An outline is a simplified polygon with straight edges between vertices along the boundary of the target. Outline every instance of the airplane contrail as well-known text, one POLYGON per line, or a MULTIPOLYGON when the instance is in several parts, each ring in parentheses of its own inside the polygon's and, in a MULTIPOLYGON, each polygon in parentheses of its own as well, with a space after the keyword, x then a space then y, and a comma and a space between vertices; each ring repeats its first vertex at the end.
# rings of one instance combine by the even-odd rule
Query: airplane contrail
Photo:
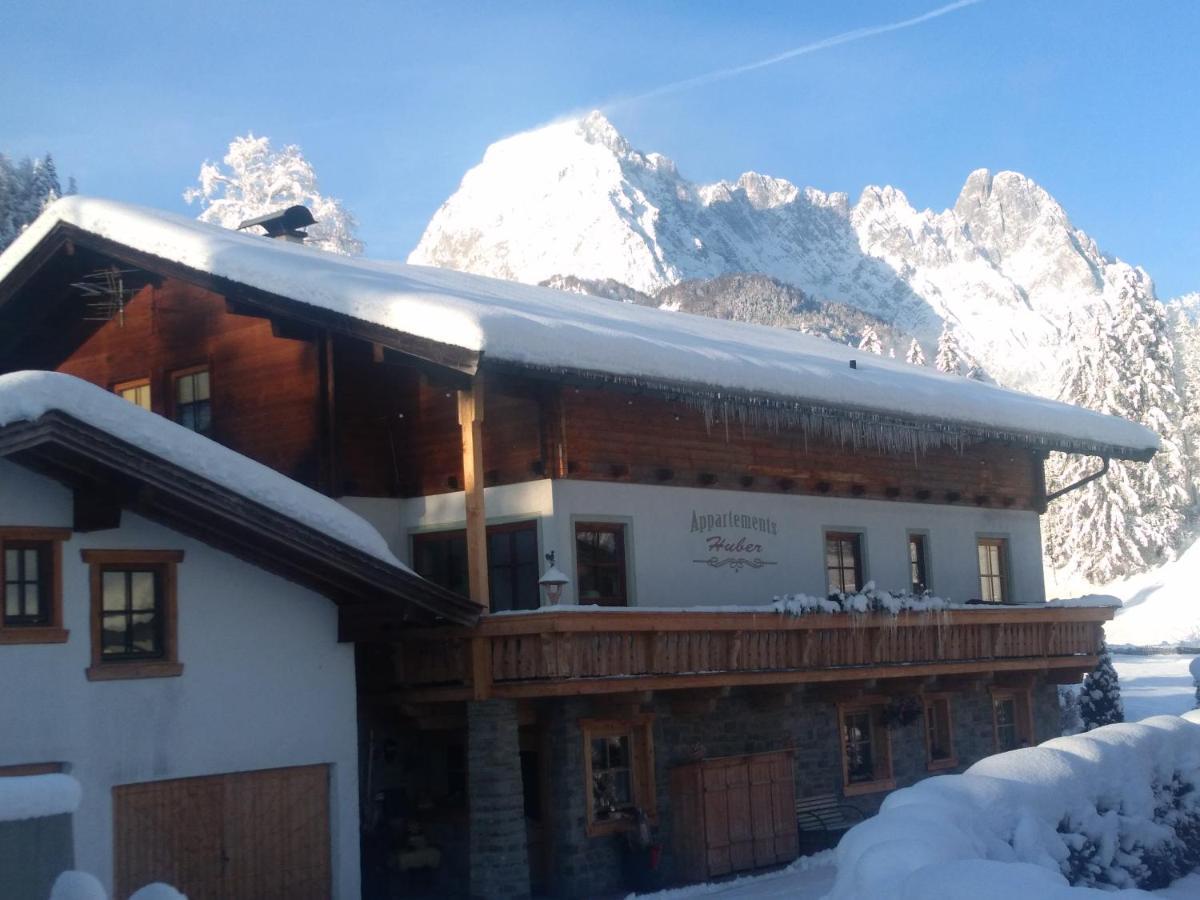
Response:
POLYGON ((767 58, 734 67, 722 69, 667 84, 632 97, 616 100, 604 105, 602 109, 610 109, 708 84, 774 65, 804 55, 839 45, 885 33, 909 28, 978 3, 983 0, 959 0, 912 18, 887 24, 856 29, 836 35, 777 54, 767 58))

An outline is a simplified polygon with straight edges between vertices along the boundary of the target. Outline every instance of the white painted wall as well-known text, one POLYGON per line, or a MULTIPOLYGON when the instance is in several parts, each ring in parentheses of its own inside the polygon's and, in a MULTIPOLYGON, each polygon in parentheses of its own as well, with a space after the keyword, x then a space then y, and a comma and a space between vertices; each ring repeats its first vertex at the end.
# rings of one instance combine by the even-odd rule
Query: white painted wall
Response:
MULTIPOLYGON (((908 586, 907 532, 926 532, 930 586, 940 596, 961 602, 980 596, 976 544, 978 536, 1008 537, 1011 595, 1017 603, 1039 603, 1045 600, 1039 516, 1033 512, 928 504, 757 493, 711 489, 581 481, 566 479, 487 488, 484 499, 489 522, 537 518, 542 552, 556 550, 559 569, 573 575, 573 523, 577 520, 613 520, 626 522, 634 606, 687 606, 767 603, 781 593, 825 594, 824 529, 863 531, 866 578, 887 590, 908 586), (757 568, 713 567, 703 562, 712 556, 705 541, 715 534, 762 545, 760 554, 717 554, 756 556, 772 564, 757 568), (692 516, 730 512, 774 521, 775 534, 735 528, 692 532, 692 516)), ((410 535, 416 531, 462 527, 465 516, 462 492, 408 500, 366 500, 349 498, 342 501, 377 525, 402 560, 410 559, 410 535)))
MULTIPOLYGON (((62 760, 83 786, 83 800, 74 822, 77 867, 97 875, 112 890, 112 786, 129 783, 311 764, 332 764, 331 805, 334 886, 337 898, 359 897, 357 741, 354 646, 337 644, 336 608, 330 600, 163 527, 126 513, 120 529, 75 535, 63 548, 63 616, 71 637, 65 645, 0 645, 0 765, 62 760), (88 569, 79 554, 80 549, 183 549, 186 558, 178 566, 178 642, 183 674, 175 678, 90 682, 84 676, 90 660, 88 569)), ((71 494, 61 486, 0 459, 0 525, 71 526, 71 494)))

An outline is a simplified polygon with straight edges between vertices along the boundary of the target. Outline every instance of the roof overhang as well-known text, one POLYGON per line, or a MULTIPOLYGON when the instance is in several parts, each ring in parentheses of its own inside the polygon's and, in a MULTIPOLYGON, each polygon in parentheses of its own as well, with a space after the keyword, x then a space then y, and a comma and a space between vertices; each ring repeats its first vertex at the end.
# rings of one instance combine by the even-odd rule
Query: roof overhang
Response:
POLYGON ((123 508, 329 597, 343 610, 367 605, 395 626, 441 623, 474 624, 480 611, 474 603, 423 578, 330 537, 313 528, 61 412, 52 410, 31 421, 18 421, 0 428, 0 457, 54 479, 75 490, 76 530, 110 526, 123 508))
POLYGON ((60 221, 21 259, 0 285, 0 361, 6 360, 32 329, 56 311, 53 304, 45 303, 45 296, 22 295, 36 275, 60 256, 73 257, 81 248, 120 264, 143 270, 156 276, 175 278, 224 296, 235 313, 284 321, 353 337, 381 346, 449 379, 466 382, 478 369, 481 353, 444 344, 270 292, 160 257, 60 221))

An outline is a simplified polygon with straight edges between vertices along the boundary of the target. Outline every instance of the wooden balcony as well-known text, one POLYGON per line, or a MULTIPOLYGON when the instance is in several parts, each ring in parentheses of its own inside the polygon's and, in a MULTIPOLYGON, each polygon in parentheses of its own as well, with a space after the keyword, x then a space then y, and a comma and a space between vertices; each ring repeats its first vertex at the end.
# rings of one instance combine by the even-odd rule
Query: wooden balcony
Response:
POLYGON ((484 616, 474 628, 427 628, 402 631, 398 637, 397 675, 407 698, 418 701, 555 696, 744 685, 828 682, 1018 671, 1048 673, 1057 680, 1071 680, 1094 665, 1103 641, 1102 624, 1113 616, 1112 608, 1006 607, 926 613, 852 615, 816 614, 796 617, 761 611, 729 612, 569 609, 519 615, 484 616))

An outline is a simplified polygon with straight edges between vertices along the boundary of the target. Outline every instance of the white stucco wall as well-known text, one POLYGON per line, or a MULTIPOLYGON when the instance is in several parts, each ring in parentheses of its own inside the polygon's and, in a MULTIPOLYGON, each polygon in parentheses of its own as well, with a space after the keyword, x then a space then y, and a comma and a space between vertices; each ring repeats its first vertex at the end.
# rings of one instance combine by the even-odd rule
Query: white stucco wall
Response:
MULTIPOLYGON (((1045 601, 1039 516, 1032 512, 929 504, 743 492, 726 490, 580 481, 567 479, 488 488, 484 496, 489 523, 538 518, 541 552, 556 551, 559 568, 571 576, 574 571, 573 523, 578 520, 612 520, 626 522, 633 605, 643 606, 683 606, 769 603, 776 594, 801 592, 822 596, 826 589, 823 533, 825 529, 862 531, 864 535, 865 577, 886 590, 908 586, 907 532, 926 532, 930 587, 939 595, 959 602, 980 597, 976 542, 979 535, 1008 538, 1011 597, 1022 604, 1045 601), (706 542, 714 536, 761 545, 761 552, 714 554, 762 559, 770 564, 757 568, 714 567, 703 561, 714 555, 706 542), (772 522, 775 532, 723 527, 693 532, 693 518, 730 512, 772 522)), ((462 527, 465 517, 462 492, 403 500, 343 500, 378 526, 402 560, 410 557, 409 535, 422 530, 462 527)))
MULTIPOLYGON (((331 817, 334 887, 337 898, 359 897, 357 734, 353 644, 338 645, 336 608, 330 600, 158 525, 125 512, 120 529, 75 535, 63 548, 63 617, 70 634, 67 644, 0 646, 0 766, 61 760, 83 786, 83 800, 74 821, 77 868, 91 872, 112 888, 112 786, 138 782, 313 764, 331 764, 331 817), (91 662, 88 573, 80 549, 180 549, 187 555, 178 566, 178 643, 183 675, 172 678, 88 682, 84 672, 91 662)), ((71 527, 72 494, 61 486, 0 459, 0 525, 71 527)))

